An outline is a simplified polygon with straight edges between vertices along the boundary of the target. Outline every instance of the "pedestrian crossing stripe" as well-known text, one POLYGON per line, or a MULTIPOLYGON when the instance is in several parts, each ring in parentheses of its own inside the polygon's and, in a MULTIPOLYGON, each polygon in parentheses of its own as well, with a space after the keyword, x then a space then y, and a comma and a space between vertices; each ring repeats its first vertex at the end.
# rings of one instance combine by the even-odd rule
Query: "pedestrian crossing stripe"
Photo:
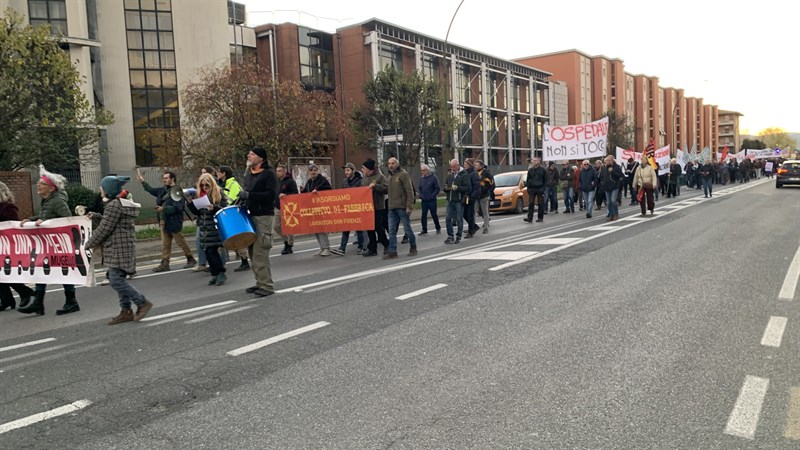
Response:
POLYGON ((615 226, 596 226, 588 229, 588 230, 593 231, 608 231, 617 229, 617 227, 615 226))
POLYGON ((563 245, 571 243, 583 239, 581 238, 539 238, 531 240, 521 242, 517 245, 563 245))
POLYGON ((495 260, 514 261, 540 253, 533 251, 484 251, 482 252, 478 252, 456 255, 447 259, 456 260, 495 260))

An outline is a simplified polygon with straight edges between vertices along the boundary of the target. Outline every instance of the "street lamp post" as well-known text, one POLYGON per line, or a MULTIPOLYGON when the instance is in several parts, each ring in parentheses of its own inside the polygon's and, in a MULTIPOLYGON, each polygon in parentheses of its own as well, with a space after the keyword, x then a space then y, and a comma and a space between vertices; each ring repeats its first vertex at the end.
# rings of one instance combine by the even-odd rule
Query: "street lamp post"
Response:
MULTIPOLYGON (((455 85, 449 88, 447 64, 447 45, 451 28, 457 14, 465 0, 461 0, 452 17, 448 27, 442 50, 443 80, 442 78, 443 94, 442 99, 443 127, 441 135, 442 155, 443 164, 446 168, 450 158, 449 151, 445 152, 448 131, 449 113, 447 110, 447 98, 450 92, 455 90, 455 85)), ((455 95, 452 95, 453 104, 455 105, 455 95)), ((454 150, 452 157, 455 157, 454 150)))

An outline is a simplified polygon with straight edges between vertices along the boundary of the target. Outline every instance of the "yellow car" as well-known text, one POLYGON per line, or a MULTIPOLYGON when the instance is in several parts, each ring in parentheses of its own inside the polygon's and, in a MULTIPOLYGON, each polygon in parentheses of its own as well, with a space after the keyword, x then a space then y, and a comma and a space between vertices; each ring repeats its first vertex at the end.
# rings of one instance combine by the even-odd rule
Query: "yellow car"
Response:
POLYGON ((524 186, 524 181, 528 171, 514 171, 494 175, 495 184, 494 199, 489 202, 489 211, 492 213, 497 212, 512 211, 518 214, 522 213, 528 205, 528 193, 524 186))

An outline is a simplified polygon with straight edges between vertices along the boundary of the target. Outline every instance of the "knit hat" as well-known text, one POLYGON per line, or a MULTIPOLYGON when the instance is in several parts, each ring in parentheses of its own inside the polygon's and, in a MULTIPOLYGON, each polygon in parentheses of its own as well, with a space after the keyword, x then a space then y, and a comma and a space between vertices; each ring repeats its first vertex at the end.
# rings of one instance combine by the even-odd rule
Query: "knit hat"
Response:
POLYGON ((356 168, 354 164, 352 163, 347 163, 341 168, 345 169, 349 168, 355 172, 356 170, 356 168))
POLYGON ((257 147, 253 147, 250 151, 251 151, 260 157, 265 160, 267 160, 267 154, 266 149, 260 146, 255 146, 257 147))
POLYGON ((58 174, 52 173, 46 170, 43 165, 40 165, 40 180, 46 184, 50 186, 55 190, 61 190, 63 191, 66 187, 67 181, 64 176, 58 174))
POLYGON ((376 166, 376 162, 372 159, 368 159, 363 163, 363 167, 364 167, 370 170, 374 170, 376 166))
POLYGON ((129 181, 131 178, 127 176, 105 176, 101 182, 101 186, 105 194, 106 198, 111 199, 117 198, 122 190, 122 186, 129 181))

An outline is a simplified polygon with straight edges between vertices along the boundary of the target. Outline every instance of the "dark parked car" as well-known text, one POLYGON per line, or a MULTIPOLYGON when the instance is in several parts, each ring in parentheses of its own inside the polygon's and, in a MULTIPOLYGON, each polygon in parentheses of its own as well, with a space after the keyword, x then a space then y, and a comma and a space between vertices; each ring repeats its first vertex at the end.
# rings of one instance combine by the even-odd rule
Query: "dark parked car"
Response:
POLYGON ((780 188, 785 185, 791 184, 800 185, 800 160, 786 160, 777 171, 776 176, 776 188, 780 188))

